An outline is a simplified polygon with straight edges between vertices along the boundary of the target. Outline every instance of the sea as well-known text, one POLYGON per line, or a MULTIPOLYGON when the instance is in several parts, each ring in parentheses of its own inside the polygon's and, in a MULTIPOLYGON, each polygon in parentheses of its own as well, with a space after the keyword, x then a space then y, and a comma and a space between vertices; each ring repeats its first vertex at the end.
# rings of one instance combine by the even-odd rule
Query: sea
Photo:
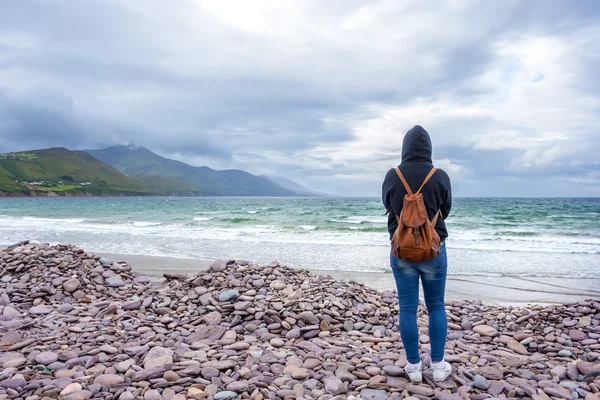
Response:
MULTIPOLYGON (((389 240, 383 206, 379 198, 236 198, 99 197, 95 198, 0 198, 0 244, 6 245, 26 239, 38 242, 71 243, 91 252, 207 260, 222 259, 242 259, 260 263, 277 261, 290 266, 315 270, 389 273, 389 240)), ((447 221, 449 236, 447 244, 450 275, 573 278, 598 278, 600 274, 600 198, 455 198, 451 215, 447 221)))

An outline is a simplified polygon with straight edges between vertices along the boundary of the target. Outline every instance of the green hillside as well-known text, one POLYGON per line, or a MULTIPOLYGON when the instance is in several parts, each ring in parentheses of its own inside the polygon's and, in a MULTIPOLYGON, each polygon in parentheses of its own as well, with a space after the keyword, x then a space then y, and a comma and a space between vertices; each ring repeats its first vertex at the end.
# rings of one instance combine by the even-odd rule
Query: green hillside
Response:
POLYGON ((100 150, 86 150, 93 156, 114 167, 126 175, 135 176, 155 175, 172 178, 176 178, 186 182, 204 195, 213 196, 294 196, 301 195, 297 191, 286 189, 270 179, 253 175, 240 170, 231 170, 217 171, 207 167, 196 167, 177 161, 162 157, 143 147, 115 146, 100 150))
POLYGON ((192 186, 180 180, 170 180, 166 181, 161 177, 129 177, 85 152, 77 151, 70 151, 64 148, 52 148, 48 149, 4 154, 0 155, 0 191, 13 195, 80 195, 84 194, 97 195, 140 195, 163 194, 195 194, 192 186))

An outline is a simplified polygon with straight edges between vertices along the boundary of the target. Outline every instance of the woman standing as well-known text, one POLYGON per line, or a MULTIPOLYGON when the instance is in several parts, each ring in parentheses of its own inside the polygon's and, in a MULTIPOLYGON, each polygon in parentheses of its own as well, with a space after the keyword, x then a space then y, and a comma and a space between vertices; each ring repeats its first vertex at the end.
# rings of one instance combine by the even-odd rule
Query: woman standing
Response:
MULTIPOLYGON (((407 363, 405 370, 412 382, 422 382, 422 365, 418 347, 419 337, 417 322, 417 315, 419 296, 419 278, 422 282, 425 301, 429 316, 429 333, 431 348, 431 364, 435 381, 442 381, 448 378, 452 370, 451 365, 444 361, 444 350, 447 332, 447 323, 444 299, 447 269, 447 261, 445 241, 448 235, 444 220, 449 216, 452 203, 451 186, 449 176, 442 170, 434 168, 432 160, 432 143, 428 132, 418 124, 406 133, 403 141, 402 152, 402 161, 398 168, 392 169, 388 172, 383 183, 382 194, 384 205, 389 212, 388 227, 391 240, 396 232, 406 194, 421 193, 428 218, 439 237, 440 246, 435 248, 435 256, 421 262, 403 260, 402 254, 391 254, 390 261, 397 287, 400 312, 399 321, 401 337, 406 351, 407 363)), ((419 244, 419 234, 415 233, 416 240, 419 244)))

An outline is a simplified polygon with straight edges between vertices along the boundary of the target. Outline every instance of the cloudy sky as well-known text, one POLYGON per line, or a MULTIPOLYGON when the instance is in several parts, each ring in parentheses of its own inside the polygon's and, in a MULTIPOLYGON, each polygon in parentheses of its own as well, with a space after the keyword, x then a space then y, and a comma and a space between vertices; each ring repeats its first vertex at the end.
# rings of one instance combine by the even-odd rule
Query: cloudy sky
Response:
POLYGON ((433 136, 435 165, 448 170, 457 196, 507 196, 600 195, 600 5, 597 0, 563 1, 516 1, 282 0, 177 0, 1 0, 0 5, 0 152, 59 146, 75 149, 95 148, 134 142, 165 156, 218 169, 239 168, 257 174, 284 174, 315 190, 344 195, 379 195, 383 175, 399 162, 403 132, 421 123, 433 136))

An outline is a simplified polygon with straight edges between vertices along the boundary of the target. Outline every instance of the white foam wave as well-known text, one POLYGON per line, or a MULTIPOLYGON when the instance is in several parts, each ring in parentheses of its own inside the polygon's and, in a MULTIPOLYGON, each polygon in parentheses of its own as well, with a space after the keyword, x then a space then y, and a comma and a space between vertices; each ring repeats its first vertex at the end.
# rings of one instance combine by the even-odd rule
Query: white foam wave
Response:
POLYGON ((199 222, 211 220, 214 218, 210 217, 194 217, 193 220, 199 222))
POLYGON ((368 223, 379 224, 383 224, 387 223, 387 218, 379 218, 371 216, 352 216, 347 218, 341 219, 329 219, 329 222, 343 223, 358 224, 368 223))
POLYGON ((142 227, 144 227, 157 226, 162 224, 159 222, 140 221, 134 221, 133 224, 133 226, 142 227))
POLYGON ((246 212, 249 214, 255 214, 259 212, 256 210, 250 210, 246 212))
POLYGON ((85 219, 71 218, 51 218, 31 217, 23 217, 23 221, 38 222, 42 222, 63 223, 81 223, 85 221, 85 219))
POLYGON ((310 225, 303 225, 298 227, 301 229, 307 231, 315 230, 316 228, 316 226, 310 225))

